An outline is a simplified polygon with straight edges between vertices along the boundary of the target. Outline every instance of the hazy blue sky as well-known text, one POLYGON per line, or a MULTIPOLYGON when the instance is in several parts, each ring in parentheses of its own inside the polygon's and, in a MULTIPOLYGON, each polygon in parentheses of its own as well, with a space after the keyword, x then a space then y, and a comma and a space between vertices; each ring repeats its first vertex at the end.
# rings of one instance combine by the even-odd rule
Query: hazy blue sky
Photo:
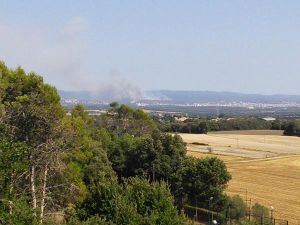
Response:
POLYGON ((232 91, 269 94, 277 93, 300 94, 300 1, 252 0, 193 1, 139 0, 133 1, 127 0, 83 1, 68 0, 25 0, 0 0, 0 59, 4 60, 10 67, 21 65, 27 70, 33 70, 44 76, 46 81, 62 89, 92 89, 101 88, 115 82, 120 85, 131 83, 143 89, 168 89, 232 91))

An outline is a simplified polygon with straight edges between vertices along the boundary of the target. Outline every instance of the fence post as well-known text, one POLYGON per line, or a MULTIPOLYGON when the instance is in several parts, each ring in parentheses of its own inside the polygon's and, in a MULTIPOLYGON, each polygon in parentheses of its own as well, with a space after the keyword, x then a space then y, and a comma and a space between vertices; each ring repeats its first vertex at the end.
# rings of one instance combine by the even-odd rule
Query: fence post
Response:
POLYGON ((261 225, 264 225, 264 214, 263 214, 260 216, 261 220, 261 225))

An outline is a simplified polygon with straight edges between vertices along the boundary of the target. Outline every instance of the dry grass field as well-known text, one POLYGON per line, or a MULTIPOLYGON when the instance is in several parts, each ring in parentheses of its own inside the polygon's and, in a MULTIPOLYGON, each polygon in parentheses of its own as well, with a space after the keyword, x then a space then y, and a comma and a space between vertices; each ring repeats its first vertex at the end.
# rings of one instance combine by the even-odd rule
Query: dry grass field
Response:
POLYGON ((184 140, 184 141, 188 143, 188 148, 192 151, 209 152, 209 150, 216 154, 237 156, 249 158, 256 158, 256 159, 298 154, 300 154, 300 138, 296 137, 291 137, 276 135, 259 135, 237 134, 221 134, 180 134, 184 140), (199 144, 206 144, 204 145, 196 145, 199 144))
POLYGON ((207 135, 187 134, 181 134, 184 141, 188 143, 188 154, 195 157, 216 156, 224 160, 232 176, 232 179, 229 184, 226 192, 231 195, 238 194, 245 198, 246 188, 248 192, 248 198, 251 198, 252 204, 258 202, 267 206, 273 206, 275 209, 274 213, 275 217, 288 220, 290 224, 300 224, 300 138, 294 137, 288 137, 271 134, 245 134, 245 132, 236 133, 211 133, 207 135))
POLYGON ((290 224, 300 224, 300 156, 290 156, 288 157, 271 159, 267 160, 242 162, 238 163, 229 163, 227 164, 229 171, 232 175, 232 179, 228 187, 227 192, 230 194, 242 194, 245 198, 245 189, 249 190, 247 195, 251 198, 253 202, 258 202, 266 206, 273 206, 275 210, 274 213, 275 218, 287 219, 290 224))
POLYGON ((236 130, 234 131, 223 131, 209 132, 209 134, 236 134, 253 135, 283 135, 283 131, 281 130, 236 130))

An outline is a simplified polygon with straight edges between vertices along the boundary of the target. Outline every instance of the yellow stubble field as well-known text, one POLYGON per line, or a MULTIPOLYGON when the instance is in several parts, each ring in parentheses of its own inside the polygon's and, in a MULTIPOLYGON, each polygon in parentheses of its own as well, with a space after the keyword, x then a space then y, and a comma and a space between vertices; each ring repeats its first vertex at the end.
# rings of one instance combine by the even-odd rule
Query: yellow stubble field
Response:
POLYGON ((235 132, 237 133, 211 133, 207 135, 201 134, 180 134, 185 142, 187 142, 188 154, 195 157, 216 156, 224 160, 233 179, 230 181, 226 192, 231 195, 239 194, 241 197, 246 198, 246 189, 248 199, 251 199, 252 204, 257 202, 268 207, 273 206, 275 210, 274 215, 276 218, 289 220, 289 224, 300 224, 300 138, 283 136, 276 134, 256 134, 253 132, 250 134, 235 132))

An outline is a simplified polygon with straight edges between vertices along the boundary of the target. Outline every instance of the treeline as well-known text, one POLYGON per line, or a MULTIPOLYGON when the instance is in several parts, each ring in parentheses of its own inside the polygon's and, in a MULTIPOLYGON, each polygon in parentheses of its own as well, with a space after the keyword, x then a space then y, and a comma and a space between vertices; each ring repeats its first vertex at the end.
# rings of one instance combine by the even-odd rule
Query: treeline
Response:
POLYGON ((0 63, 0 224, 66 224, 70 225, 87 224, 190 224, 181 210, 185 204, 195 205, 218 212, 226 213, 226 205, 232 200, 224 194, 224 190, 231 177, 223 161, 216 158, 197 159, 186 156, 186 146, 179 136, 162 133, 150 117, 140 109, 135 109, 113 102, 108 112, 97 118, 89 116, 81 105, 74 106, 69 117, 60 103, 60 99, 55 88, 43 82, 42 77, 34 73, 26 73, 22 68, 8 69, 4 63, 0 63))
POLYGON ((191 133, 200 134, 209 132, 214 131, 219 131, 242 130, 283 130, 287 128, 288 122, 287 120, 283 120, 267 121, 259 118, 253 117, 242 117, 228 118, 224 117, 218 118, 189 118, 183 121, 177 120, 175 116, 169 115, 164 115, 163 117, 153 116, 153 119, 160 130, 164 132, 170 132, 191 133))

